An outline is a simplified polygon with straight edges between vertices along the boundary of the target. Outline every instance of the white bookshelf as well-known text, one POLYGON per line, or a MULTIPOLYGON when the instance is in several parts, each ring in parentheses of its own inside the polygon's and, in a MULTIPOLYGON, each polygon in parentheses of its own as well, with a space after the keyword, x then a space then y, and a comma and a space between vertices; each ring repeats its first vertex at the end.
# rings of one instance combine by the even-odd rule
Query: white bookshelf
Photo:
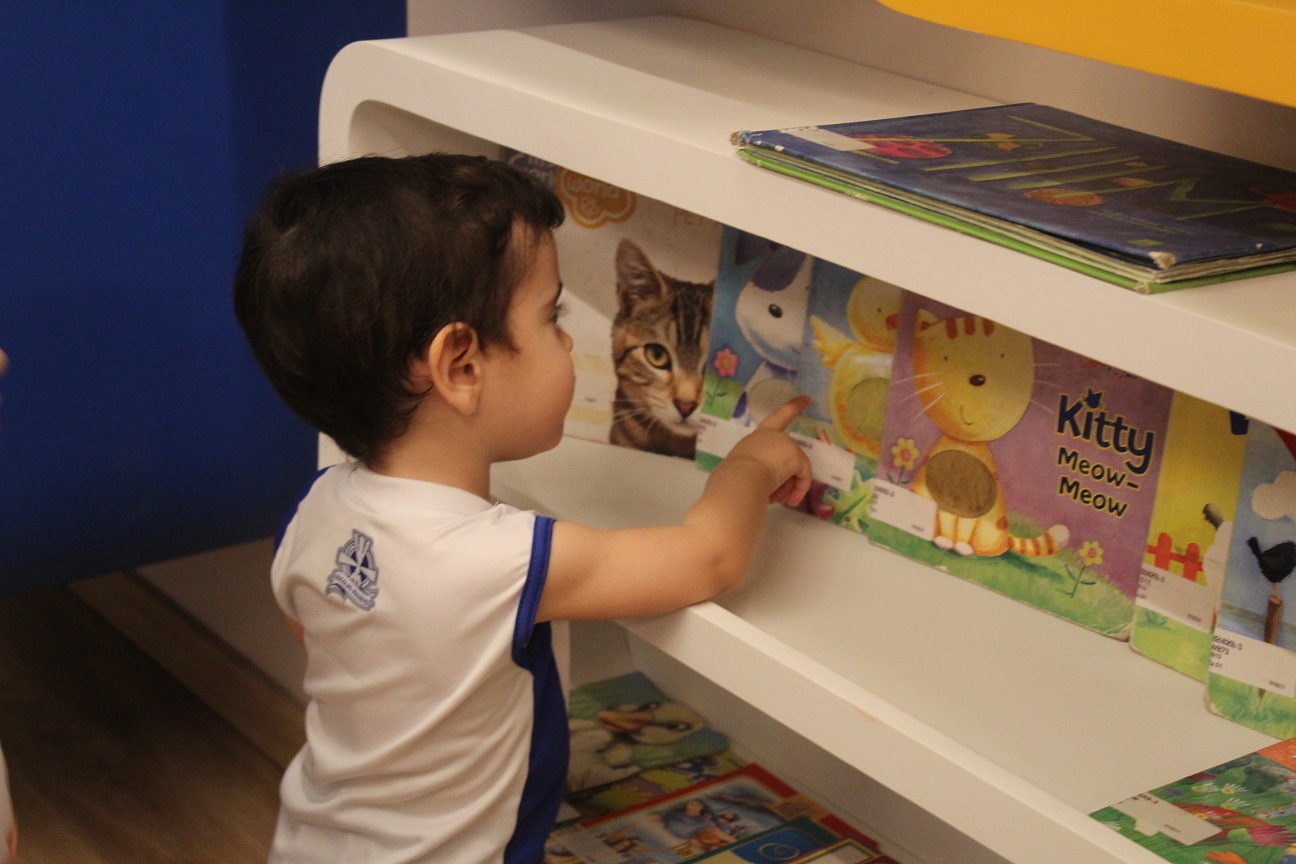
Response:
MULTIPOLYGON (((755 168, 736 159, 728 135, 738 129, 835 122, 984 105, 989 100, 694 19, 652 17, 434 35, 348 46, 330 67, 321 102, 321 160, 444 149, 487 152, 504 145, 848 266, 1280 426, 1296 429, 1296 400, 1279 398, 1296 374, 1296 274, 1150 296, 1141 296, 1011 251, 755 168)), ((803 771, 793 779, 889 840, 901 860, 1046 862, 1050 864, 1161 861, 1086 816, 1094 809, 1265 745, 1273 740, 1208 714, 1199 684, 1146 660, 1116 642, 871 546, 864 537, 778 509, 749 583, 727 598, 648 621, 624 622, 634 661, 702 685, 754 730, 765 746, 785 735, 782 759, 803 771), (888 806, 905 818, 874 824, 888 806)), ((678 519, 704 480, 687 462, 571 439, 550 454, 498 468, 494 491, 502 500, 606 527, 678 519)))

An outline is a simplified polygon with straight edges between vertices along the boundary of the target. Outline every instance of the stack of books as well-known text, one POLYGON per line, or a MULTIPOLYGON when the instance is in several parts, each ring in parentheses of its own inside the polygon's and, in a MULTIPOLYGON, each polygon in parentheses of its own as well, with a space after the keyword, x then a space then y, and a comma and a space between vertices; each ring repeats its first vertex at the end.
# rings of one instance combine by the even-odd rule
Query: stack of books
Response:
POLYGON ((639 672, 575 688, 571 693, 572 763, 564 808, 547 844, 545 864, 682 864, 695 861, 738 862, 819 862, 823 864, 894 864, 878 850, 877 843, 758 764, 744 762, 729 749, 727 737, 715 730, 692 708, 667 697, 639 672), (602 771, 590 772, 591 761, 601 764, 602 771))
POLYGON ((907 117, 734 133, 739 155, 752 163, 1003 245, 1146 294, 1288 269, 1296 258, 1296 174, 1139 132, 1044 105, 1025 103, 907 117))

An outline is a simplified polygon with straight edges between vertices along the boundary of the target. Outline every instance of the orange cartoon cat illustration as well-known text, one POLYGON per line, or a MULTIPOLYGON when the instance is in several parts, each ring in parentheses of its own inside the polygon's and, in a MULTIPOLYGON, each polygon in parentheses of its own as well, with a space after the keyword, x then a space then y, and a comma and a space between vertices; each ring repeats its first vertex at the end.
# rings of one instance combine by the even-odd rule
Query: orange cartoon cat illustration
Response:
POLYGON ((912 356, 914 383, 922 408, 942 433, 915 478, 914 491, 936 503, 937 513, 933 542, 938 547, 964 555, 999 556, 1010 549, 1022 555, 1053 555, 1066 544, 1070 532, 1059 524, 1032 538, 1018 538, 1009 533, 1006 500, 989 443, 1005 435, 1023 418, 1029 406, 1035 381, 1034 343, 1029 336, 973 314, 939 320, 932 312, 919 309, 916 315, 912 356))

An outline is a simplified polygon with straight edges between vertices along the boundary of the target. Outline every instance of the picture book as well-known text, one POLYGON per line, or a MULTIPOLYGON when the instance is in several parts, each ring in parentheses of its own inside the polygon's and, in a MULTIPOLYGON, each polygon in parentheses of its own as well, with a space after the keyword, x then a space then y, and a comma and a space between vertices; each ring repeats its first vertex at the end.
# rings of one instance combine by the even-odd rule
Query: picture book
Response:
POLYGON ((833 471, 819 471, 800 509, 863 534, 867 529, 872 489, 879 458, 902 291, 898 286, 819 259, 813 267, 797 391, 813 398, 790 429, 814 441, 820 452, 820 464, 834 463, 833 471))
POLYGON ((691 459, 694 455, 721 231, 720 223, 516 151, 504 150, 505 160, 549 184, 564 204, 567 219, 555 232, 563 289, 563 328, 572 336, 577 389, 565 423, 565 434, 691 459))
POLYGON ((739 155, 754 163, 1013 248, 1144 293, 1296 267, 1296 173, 1175 142, 1044 105, 1025 103, 907 117, 735 133, 739 155))
POLYGON ((1208 676, 1215 618, 1225 578, 1227 556, 1245 453, 1247 421, 1238 414, 1178 391, 1174 393, 1156 495, 1141 573, 1130 647, 1150 658, 1205 683, 1208 676))
POLYGON ((777 407, 796 395, 814 258, 792 248, 728 226, 722 230, 712 321, 705 372, 700 435, 696 455, 698 464, 709 471, 725 456, 734 443, 777 407))
POLYGON ((728 748, 728 738, 712 727, 697 711, 668 697, 644 674, 636 671, 571 689, 568 701, 570 752, 567 791, 571 793, 626 779, 645 769, 670 765, 722 752, 728 748))
POLYGON ((1283 741, 1096 811, 1091 816, 1146 849, 1175 864, 1282 864, 1296 854, 1296 740, 1283 741))
POLYGON ((853 839, 848 838, 839 840, 809 854, 792 859, 792 864, 865 864, 871 862, 878 864, 891 864, 892 859, 876 850, 853 839))
POLYGON ((818 861, 822 864, 850 862, 872 862, 876 864, 894 864, 893 859, 855 840, 843 840, 814 821, 801 817, 738 841, 730 845, 692 860, 718 864, 796 864, 808 861, 818 861))
POLYGON ((800 378, 809 371, 810 388, 820 388, 818 420, 799 418, 789 430, 810 457, 816 485, 810 497, 819 515, 862 530, 867 511, 865 482, 871 475, 872 463, 866 455, 858 472, 855 454, 834 437, 832 397, 838 395, 842 422, 878 424, 878 415, 884 405, 863 377, 887 368, 886 352, 869 344, 886 345, 885 315, 877 322, 878 310, 865 311, 867 303, 891 305, 897 288, 815 259, 793 248, 727 226, 723 230, 696 456, 697 465, 710 471, 750 429, 783 403, 805 391, 800 378), (810 313, 812 287, 818 280, 816 316, 824 336, 818 349, 810 313), (827 365, 841 360, 836 391, 828 391, 833 376, 827 365), (854 326, 866 326, 865 336, 854 331, 848 315, 855 315, 854 326), (849 310, 854 286, 863 286, 856 296, 854 313, 849 310))
POLYGON ((1253 419, 1249 425, 1242 478, 1228 552, 1227 571, 1215 633, 1208 685, 1209 704, 1213 712, 1279 738, 1296 737, 1296 624, 1291 610, 1296 606, 1296 579, 1288 579, 1296 564, 1296 436, 1253 419))
POLYGON ((671 765, 647 768, 622 780, 568 794, 565 799, 571 813, 570 818, 588 818, 639 805, 711 778, 723 776, 747 764, 729 749, 717 753, 700 756, 671 765))
POLYGON ((818 836, 817 849, 837 839, 850 837, 869 847, 877 847, 874 841, 758 765, 750 763, 726 775, 704 781, 646 803, 558 828, 550 835, 546 864, 574 861, 589 862, 616 861, 631 864, 680 864, 698 859, 766 831, 803 819, 799 824, 818 836))
POLYGON ((869 532, 873 542, 1109 636, 1128 638, 1171 403, 1171 390, 980 317, 907 293, 903 298, 869 532))

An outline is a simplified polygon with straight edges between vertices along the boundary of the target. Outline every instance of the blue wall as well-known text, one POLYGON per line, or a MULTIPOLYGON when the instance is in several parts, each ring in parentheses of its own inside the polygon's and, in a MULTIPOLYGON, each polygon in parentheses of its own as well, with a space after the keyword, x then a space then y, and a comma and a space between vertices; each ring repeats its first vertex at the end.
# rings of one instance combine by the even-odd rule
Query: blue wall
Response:
POLYGON ((281 407, 249 356, 230 310, 229 287, 244 221, 266 181, 279 170, 314 164, 319 90, 328 61, 348 41, 403 35, 404 0, 332 0, 291 4, 229 0, 39 3, 34 0, 1 0, 0 16, 0 345, 10 354, 12 368, 0 384, 0 595, 269 536, 314 466, 314 435, 281 407))

